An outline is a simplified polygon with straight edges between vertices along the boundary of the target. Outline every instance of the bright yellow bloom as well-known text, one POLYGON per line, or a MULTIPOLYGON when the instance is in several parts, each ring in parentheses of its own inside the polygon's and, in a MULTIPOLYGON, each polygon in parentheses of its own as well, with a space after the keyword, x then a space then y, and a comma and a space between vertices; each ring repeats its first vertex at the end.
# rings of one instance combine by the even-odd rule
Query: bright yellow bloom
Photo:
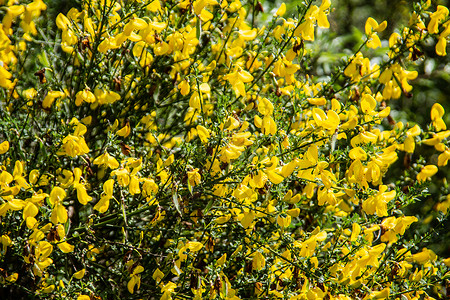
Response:
POLYGON ((327 114, 325 116, 325 112, 322 109, 318 108, 313 108, 312 113, 314 120, 316 123, 318 127, 322 127, 327 130, 330 135, 334 134, 340 123, 340 119, 338 114, 334 111, 332 110, 328 110, 327 114))
POLYGON ((196 186, 197 185, 201 182, 201 175, 199 174, 199 170, 200 169, 196 168, 191 171, 189 171, 187 172, 188 178, 188 184, 192 187, 196 186))
POLYGON ((86 270, 87 269, 81 269, 83 270, 77 271, 77 272, 73 274, 73 277, 77 279, 82 279, 84 277, 86 270))
POLYGON ((380 24, 375 20, 373 18, 369 17, 366 22, 365 27, 365 32, 368 37, 369 41, 367 42, 367 46, 370 48, 375 49, 379 47, 381 47, 381 42, 377 34, 375 33, 380 32, 381 32, 386 29, 387 25, 387 21, 384 21, 380 24))
POLYGON ((382 227, 385 232, 381 237, 381 241, 384 242, 395 243, 398 239, 398 235, 403 235, 408 227, 413 223, 418 221, 417 217, 411 216, 403 216, 399 218, 393 216, 386 218, 382 221, 382 227))
POLYGON ((105 151, 105 153, 97 157, 93 162, 94 165, 99 165, 108 167, 112 169, 116 169, 119 167, 119 163, 113 156, 109 155, 109 153, 105 151))
POLYGON ((433 261, 438 257, 436 255, 431 249, 423 248, 422 251, 412 255, 411 259, 415 262, 416 262, 420 264, 425 264, 426 262, 433 261))
POLYGON ((62 30, 66 30, 71 27, 71 23, 70 20, 64 15, 65 14, 59 13, 56 19, 56 24, 58 28, 62 30))
POLYGON ((224 76, 224 79, 228 80, 232 87, 236 95, 236 97, 242 96, 246 96, 246 92, 244 83, 247 83, 253 81, 253 76, 248 72, 238 67, 235 71, 224 76))
POLYGON ((136 285, 138 290, 140 287, 141 280, 141 276, 138 274, 141 273, 144 271, 144 267, 143 267, 139 265, 139 266, 136 267, 131 274, 131 278, 128 283, 127 286, 128 290, 132 295, 134 292, 134 288, 136 285))
POLYGON ((65 208, 62 203, 63 199, 66 197, 66 193, 62 188, 58 187, 54 187, 50 193, 49 202, 52 204, 53 208, 51 216, 51 220, 53 224, 55 224, 62 223, 62 224, 66 223, 66 222, 68 218, 67 210, 65 208))
POLYGON ((387 203, 395 198, 396 194, 395 190, 388 192, 386 192, 388 188, 386 185, 379 185, 379 191, 374 195, 369 197, 363 202, 362 207, 364 211, 368 214, 376 214, 380 217, 388 215, 387 210, 387 203))
POLYGON ((99 201, 94 207, 95 210, 97 210, 101 213, 103 213, 107 211, 109 207, 110 200, 113 196, 114 180, 112 179, 108 179, 103 185, 103 192, 99 201))
POLYGON ((102 89, 95 89, 94 94, 98 101, 98 102, 100 105, 105 104, 112 104, 117 101, 120 100, 120 95, 117 93, 113 91, 106 91, 102 89))
POLYGON ((12 81, 10 79, 12 76, 12 74, 6 69, 1 65, 0 66, 0 87, 7 89, 10 89, 14 87, 14 85, 12 81))
POLYGON ((390 294, 390 289, 388 286, 380 291, 375 291, 370 294, 370 299, 388 299, 390 294))
POLYGON ((70 243, 64 242, 57 244, 59 249, 64 253, 69 253, 74 251, 74 246, 69 244, 70 243))
POLYGON ((426 165, 426 166, 422 168, 422 169, 417 176, 417 180, 420 182, 422 182, 436 174, 438 170, 437 166, 433 165, 426 165))
POLYGON ((58 152, 59 155, 68 155, 72 157, 75 157, 79 155, 83 155, 89 153, 89 149, 83 137, 76 136, 72 135, 69 134, 68 136, 64 138, 62 142, 63 144, 63 151, 58 152))
POLYGON ((0 154, 2 154, 6 153, 9 149, 9 142, 7 141, 2 141, 4 142, 0 143, 0 154))
POLYGON ((65 93, 60 91, 49 91, 44 99, 42 103, 42 107, 45 108, 50 108, 56 98, 63 98, 65 97, 65 93))
POLYGON ((90 90, 86 89, 82 90, 84 91, 80 91, 76 94, 76 98, 75 102, 76 106, 80 106, 83 102, 92 103, 96 101, 96 97, 95 96, 90 90))
POLYGON ((428 33, 434 34, 438 33, 438 29, 439 23, 443 20, 448 16, 449 12, 448 8, 442 5, 438 5, 437 8, 436 12, 432 13, 430 17, 431 19, 426 29, 430 32, 428 33))
POLYGON ((349 155, 350 158, 354 160, 358 160, 365 161, 367 158, 367 154, 361 147, 357 147, 350 150, 349 155))
POLYGON ((431 112, 431 118, 433 125, 436 129, 436 131, 446 130, 447 128, 446 124, 445 123, 442 118, 444 115, 445 111, 443 107, 439 103, 435 103, 432 107, 431 112))
POLYGON ((197 128, 197 133, 199 137, 202 142, 203 143, 207 143, 210 136, 209 130, 205 128, 205 127, 201 125, 197 125, 196 130, 197 128))
POLYGON ((82 183, 80 183, 82 173, 81 169, 77 168, 75 168, 73 172, 74 176, 73 185, 77 192, 77 198, 79 202, 83 205, 85 205, 90 201, 92 200, 92 196, 91 198, 87 193, 85 185, 82 183))
POLYGON ((278 9, 275 14, 277 16, 283 16, 286 12, 286 4, 283 2, 278 9))

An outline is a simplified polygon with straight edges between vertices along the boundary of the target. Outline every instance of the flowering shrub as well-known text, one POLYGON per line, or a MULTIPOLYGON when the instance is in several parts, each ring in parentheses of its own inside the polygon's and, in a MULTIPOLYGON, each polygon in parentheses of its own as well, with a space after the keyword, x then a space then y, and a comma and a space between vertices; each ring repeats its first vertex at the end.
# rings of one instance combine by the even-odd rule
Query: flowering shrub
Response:
POLYGON ((450 157, 449 138, 443 105, 437 103, 431 108, 429 126, 396 121, 389 105, 402 97, 411 97, 418 62, 426 60, 423 48, 432 45, 439 56, 445 56, 450 27, 449 8, 415 1, 408 26, 396 29, 386 42, 379 36, 388 23, 368 17, 359 50, 335 60, 328 73, 319 74, 311 67, 313 58, 321 56, 316 43, 329 27, 330 0, 306 1, 299 6, 295 15, 288 18, 285 3, 276 10, 271 21, 263 26, 258 18, 263 9, 259 2, 242 3, 238 0, 153 1, 89 0, 50 21, 45 17, 46 5, 42 0, 26 1, 3 0, 2 21, 0 28, 0 163, 0 207, 1 225, 0 280, 6 295, 42 298, 117 299, 248 299, 252 298, 321 299, 427 299, 449 297, 450 259, 439 257, 426 245, 443 229, 450 204, 446 180, 434 174, 446 166, 450 157), (429 216, 404 214, 408 205, 424 201, 431 192, 435 200, 434 227, 419 235, 413 227, 429 220, 429 216), (419 148, 434 149, 429 156, 415 156, 419 148), (427 190, 432 178, 436 188, 427 190))

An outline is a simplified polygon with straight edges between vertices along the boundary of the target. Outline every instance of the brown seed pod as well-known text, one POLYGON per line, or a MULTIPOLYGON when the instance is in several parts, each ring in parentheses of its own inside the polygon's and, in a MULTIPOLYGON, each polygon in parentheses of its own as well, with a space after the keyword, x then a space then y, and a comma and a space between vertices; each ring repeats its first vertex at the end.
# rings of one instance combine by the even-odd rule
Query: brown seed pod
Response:
POLYGON ((47 240, 50 242, 56 241, 60 241, 61 238, 60 237, 55 226, 53 227, 52 227, 47 235, 47 240))
POLYGON ((131 151, 131 147, 126 144, 122 142, 119 144, 122 152, 125 156, 128 156, 129 155, 131 151))
POLYGON ((121 91, 121 77, 116 77, 113 79, 114 83, 115 91, 121 91))
POLYGON ((262 3, 258 1, 256 4, 255 9, 256 13, 263 12, 264 12, 264 9, 262 3))
POLYGON ((42 69, 34 73, 35 76, 39 77, 39 80, 41 84, 43 84, 47 82, 45 75, 45 68, 42 69))

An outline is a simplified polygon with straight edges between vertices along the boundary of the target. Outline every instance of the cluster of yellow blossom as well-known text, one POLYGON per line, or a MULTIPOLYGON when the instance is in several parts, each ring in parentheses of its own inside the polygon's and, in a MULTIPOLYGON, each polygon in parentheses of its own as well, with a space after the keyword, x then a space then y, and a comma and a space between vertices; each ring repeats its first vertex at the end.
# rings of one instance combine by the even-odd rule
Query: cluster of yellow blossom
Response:
MULTIPOLYGON (((418 48, 430 38, 436 38, 435 54, 445 56, 450 25, 448 8, 441 6, 430 12, 431 3, 421 3, 402 32, 394 32, 386 42, 377 35, 387 29, 387 23, 367 18, 364 43, 327 80, 313 76, 305 68, 315 50, 309 46, 320 38, 315 28, 330 28, 331 0, 307 1, 299 7, 297 16, 288 17, 286 3, 279 6, 269 27, 259 27, 255 15, 263 9, 234 0, 151 1, 92 0, 55 17, 57 51, 48 53, 59 59, 32 62, 46 65, 32 77, 18 58, 39 33, 34 23, 47 6, 40 0, 24 4, 14 0, 0 1, 6 7, 0 28, 0 89, 5 98, 0 100, 0 125, 7 124, 0 134, 0 205, 1 231, 0 283, 13 287, 35 282, 32 293, 81 299, 111 297, 110 284, 121 290, 113 296, 134 294, 138 297, 234 299, 256 298, 323 299, 385 299, 403 296, 412 300, 441 294, 439 283, 449 275, 450 260, 439 258, 431 249, 414 247, 433 234, 430 230, 423 238, 412 237, 408 229, 423 221, 420 215, 405 215, 403 207, 425 197, 427 184, 450 159, 450 147, 444 107, 436 102, 431 109, 429 127, 394 121, 388 101, 411 96, 413 80, 420 76, 413 63, 422 55, 418 48), (422 145, 432 146, 439 154, 429 160, 412 158, 422 145), (382 60, 372 60, 374 49, 387 51, 382 60), (404 156, 404 169, 398 170, 398 160, 404 156)), ((436 204, 436 213, 448 214, 450 198, 444 194, 445 200, 436 204)))
POLYGON ((11 80, 12 76, 11 71, 15 69, 17 61, 17 55, 26 50, 26 42, 31 41, 37 33, 37 31, 34 20, 40 16, 42 11, 48 8, 42 0, 35 0, 29 4, 23 5, 24 4, 15 5, 14 1, 7 1, 6 13, 3 17, 0 27, 0 87, 10 90, 14 87, 15 83, 11 80), (20 22, 21 34, 19 40, 14 43, 11 42, 10 37, 13 32, 12 26, 14 22, 20 22))

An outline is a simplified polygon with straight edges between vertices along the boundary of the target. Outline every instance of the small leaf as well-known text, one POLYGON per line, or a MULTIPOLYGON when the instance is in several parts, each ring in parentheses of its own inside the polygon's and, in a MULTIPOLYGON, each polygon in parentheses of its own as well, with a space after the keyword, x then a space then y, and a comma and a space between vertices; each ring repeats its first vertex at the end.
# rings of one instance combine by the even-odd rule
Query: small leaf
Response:
POLYGON ((173 190, 172 200, 176 209, 180 215, 181 216, 183 215, 181 210, 179 201, 178 194, 176 189, 173 190))
POLYGON ((203 212, 203 214, 205 214, 210 210, 214 203, 214 198, 211 198, 207 205, 206 206, 203 212))

